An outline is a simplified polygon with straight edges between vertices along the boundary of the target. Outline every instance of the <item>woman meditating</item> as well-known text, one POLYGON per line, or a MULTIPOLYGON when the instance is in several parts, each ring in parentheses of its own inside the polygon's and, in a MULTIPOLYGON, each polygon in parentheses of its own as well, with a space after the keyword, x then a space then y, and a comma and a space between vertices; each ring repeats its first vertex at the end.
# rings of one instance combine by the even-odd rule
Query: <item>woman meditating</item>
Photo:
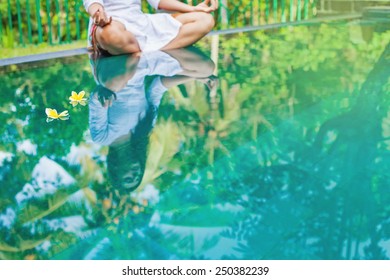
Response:
POLYGON ((146 14, 141 11, 141 0, 83 0, 85 8, 91 16, 89 31, 90 37, 90 45, 96 50, 105 51, 113 55, 160 50, 176 49, 190 45, 194 43, 211 31, 215 24, 213 17, 210 13, 214 11, 218 8, 218 0, 206 0, 195 6, 189 5, 176 0, 146 0, 157 10, 162 10, 173 12, 172 14, 168 13, 146 14))

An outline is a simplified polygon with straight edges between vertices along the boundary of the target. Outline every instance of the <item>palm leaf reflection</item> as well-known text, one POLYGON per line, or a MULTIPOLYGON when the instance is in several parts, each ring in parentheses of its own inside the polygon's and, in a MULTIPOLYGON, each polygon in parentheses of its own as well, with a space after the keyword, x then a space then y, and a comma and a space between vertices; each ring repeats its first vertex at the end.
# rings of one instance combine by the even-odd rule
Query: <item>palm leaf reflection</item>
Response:
MULTIPOLYGON (((388 97, 384 98, 382 93, 355 99, 354 91, 366 75, 389 34, 374 36, 375 42, 363 45, 349 42, 349 28, 323 25, 282 30, 271 36, 263 32, 221 38, 219 55, 221 80, 216 94, 208 97, 204 85, 188 77, 161 77, 165 82, 189 81, 179 89, 173 86, 158 108, 159 121, 154 129, 152 120, 157 116, 157 110, 146 111, 134 119, 149 124, 136 138, 149 141, 144 146, 147 153, 142 181, 136 192, 120 192, 110 184, 105 172, 109 147, 90 143, 78 144, 87 125, 78 120, 80 136, 74 137, 74 131, 64 131, 65 139, 60 145, 70 148, 78 156, 78 164, 66 163, 58 145, 47 145, 53 137, 37 137, 33 128, 29 135, 34 143, 43 143, 44 152, 34 158, 23 170, 7 177, 6 169, 18 170, 30 158, 25 154, 5 163, 0 173, 8 186, 19 186, 0 190, 6 199, 0 200, 0 207, 9 217, 16 216, 7 208, 25 182, 31 182, 31 171, 41 154, 50 153, 78 181, 67 190, 58 184, 59 190, 40 198, 12 208, 31 209, 31 213, 23 215, 24 225, 15 220, 10 227, 1 226, 1 242, 12 248, 20 248, 20 240, 43 242, 35 248, 19 252, 1 250, 0 258, 114 259, 253 258, 385 258, 382 241, 390 239, 388 219, 389 211, 388 142, 382 137, 388 137, 388 97), (359 162, 363 155, 358 150, 367 151, 367 160, 376 163, 370 166, 359 162), (72 200, 77 193, 83 193, 83 204, 72 200), (348 120, 359 119, 360 123, 347 127, 348 120), (87 156, 81 156, 86 149, 94 150, 87 156), (383 135, 377 131, 380 123, 383 135), (353 110, 355 104, 362 110, 353 110), (68 227, 71 218, 73 230, 68 227), (16 232, 22 237, 17 241, 16 232)), ((125 59, 121 68, 116 63, 104 70, 104 63, 98 63, 99 84, 107 89, 97 103, 105 113, 121 98, 116 92, 134 76, 139 62, 125 59), (111 74, 118 78, 118 84, 109 78, 111 74), (128 73, 129 79, 120 78, 128 73)), ((1 130, 10 140, 3 146, 9 152, 20 135, 11 126, 1 130)), ((21 123, 10 107, 4 106, 9 117, 4 123, 21 123)), ((156 76, 145 78, 147 89, 156 76)), ((387 95, 389 86, 381 83, 387 95)), ((71 87, 78 82, 71 78, 71 87)), ((17 131, 27 131, 19 125, 17 131)))
MULTIPOLYGON (((74 178, 63 168, 56 162, 43 156, 35 165, 32 169, 25 182, 16 194, 12 194, 14 203, 6 205, 6 211, 0 214, 0 228, 1 244, 0 249, 2 258, 11 259, 27 259, 48 258, 52 253, 56 251, 57 244, 68 240, 76 235, 70 228, 65 226, 70 224, 67 219, 73 217, 82 218, 80 215, 80 210, 87 208, 80 205, 85 205, 83 198, 79 190, 74 184, 74 178)), ((22 156, 19 160, 23 160, 22 156)))
MULTIPOLYGON (((357 258, 382 259, 387 257, 381 243, 389 237, 387 232, 388 222, 382 218, 389 214, 387 204, 389 200, 388 189, 389 178, 381 169, 375 170, 377 163, 386 161, 381 146, 382 138, 382 121, 387 115, 387 108, 380 106, 386 102, 386 91, 389 74, 387 70, 390 65, 388 57, 390 46, 388 45, 372 70, 368 75, 353 106, 348 110, 321 120, 316 133, 310 135, 304 127, 300 127, 301 120, 307 125, 307 117, 315 117, 314 111, 330 112, 329 108, 335 104, 335 99, 322 101, 310 114, 302 114, 276 128, 272 136, 276 140, 282 138, 287 145, 277 142, 278 148, 266 149, 262 152, 262 165, 251 170, 243 184, 250 185, 256 177, 259 183, 253 185, 251 196, 258 198, 248 203, 256 214, 239 223, 226 235, 243 240, 238 250, 243 253, 245 258, 256 259, 282 258, 291 259, 346 259, 357 258), (292 153, 290 149, 293 139, 305 139, 306 143, 297 146, 303 148, 292 153), (271 159, 280 157, 281 162, 271 159), (275 190, 274 186, 285 186, 275 190)), ((261 139, 265 140, 272 135, 264 135, 261 139)))

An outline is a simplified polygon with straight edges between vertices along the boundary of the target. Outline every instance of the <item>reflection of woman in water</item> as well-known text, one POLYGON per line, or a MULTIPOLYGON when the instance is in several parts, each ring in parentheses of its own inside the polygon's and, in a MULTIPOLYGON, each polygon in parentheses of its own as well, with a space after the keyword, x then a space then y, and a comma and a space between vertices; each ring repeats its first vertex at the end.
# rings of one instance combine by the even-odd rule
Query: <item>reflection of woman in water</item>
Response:
POLYGON ((121 193, 128 193, 136 189, 141 183, 145 169, 149 135, 157 118, 157 109, 164 92, 170 87, 184 83, 189 80, 198 79, 208 85, 213 82, 212 73, 214 69, 214 64, 210 59, 196 52, 185 49, 181 49, 168 52, 157 51, 157 52, 144 53, 139 57, 126 55, 103 58, 95 62, 95 75, 98 85, 90 100, 90 130, 93 141, 110 147, 107 157, 107 164, 108 174, 112 185, 121 193))

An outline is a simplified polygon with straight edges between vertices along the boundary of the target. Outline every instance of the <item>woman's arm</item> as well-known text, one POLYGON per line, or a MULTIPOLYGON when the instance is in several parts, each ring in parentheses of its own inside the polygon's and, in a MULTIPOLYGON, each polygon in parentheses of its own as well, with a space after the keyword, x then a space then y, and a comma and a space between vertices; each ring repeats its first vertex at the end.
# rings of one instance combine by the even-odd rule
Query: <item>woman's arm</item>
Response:
POLYGON ((218 8, 218 0, 206 0, 199 4, 195 6, 192 6, 184 3, 177 0, 160 0, 158 6, 159 9, 161 9, 169 11, 179 12, 183 13, 199 11, 200 12, 205 12, 210 13, 214 11, 218 8))

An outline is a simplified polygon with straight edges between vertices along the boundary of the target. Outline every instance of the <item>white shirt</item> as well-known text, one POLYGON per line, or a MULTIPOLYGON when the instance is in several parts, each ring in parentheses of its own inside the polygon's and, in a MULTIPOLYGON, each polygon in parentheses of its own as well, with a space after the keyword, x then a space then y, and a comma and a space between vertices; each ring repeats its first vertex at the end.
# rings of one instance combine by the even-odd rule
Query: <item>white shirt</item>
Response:
MULTIPOLYGON (((182 24, 168 13, 148 14, 143 13, 141 9, 141 0, 83 0, 85 9, 88 10, 89 6, 94 3, 98 3, 103 6, 108 16, 111 16, 115 20, 122 23, 128 31, 135 35, 142 51, 153 51, 161 49, 176 37, 180 29, 182 24)), ((157 10, 160 0, 147 0, 152 7, 157 10)), ((90 27, 92 23, 90 20, 90 27)))
POLYGON ((116 93, 117 98, 108 109, 103 107, 95 97, 90 98, 89 107, 89 121, 91 136, 93 141, 104 145, 109 145, 117 139, 133 130, 137 125, 140 120, 144 117, 149 106, 153 106, 158 107, 161 99, 167 88, 162 84, 160 76, 171 77, 177 75, 183 71, 178 61, 166 53, 161 51, 142 54, 138 63, 135 74, 127 83, 125 87, 116 93), (156 76, 148 87, 145 83, 145 76, 156 76))

